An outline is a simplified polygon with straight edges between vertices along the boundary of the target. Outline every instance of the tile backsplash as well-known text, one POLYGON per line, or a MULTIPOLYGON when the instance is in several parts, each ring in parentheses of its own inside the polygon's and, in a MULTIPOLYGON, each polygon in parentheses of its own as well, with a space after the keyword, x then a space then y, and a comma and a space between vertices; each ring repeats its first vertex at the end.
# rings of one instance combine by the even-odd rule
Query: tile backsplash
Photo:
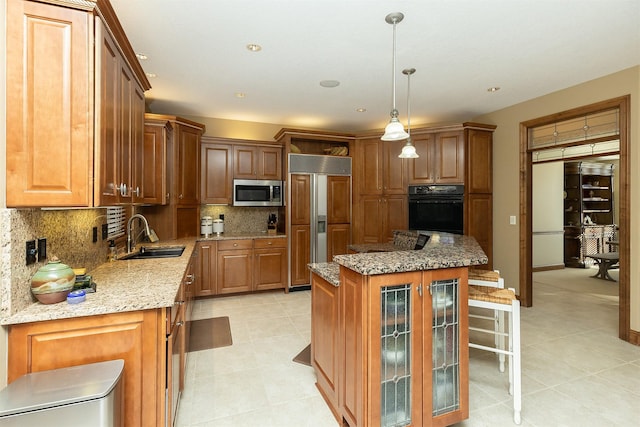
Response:
POLYGON ((218 205, 201 205, 201 217, 206 216, 210 216, 214 219, 218 219, 220 214, 224 214, 224 229, 225 233, 256 233, 267 232, 269 214, 276 214, 279 222, 279 231, 284 229, 283 217, 284 208, 252 207, 238 207, 218 205))
POLYGON ((1 253, 0 266, 3 272, 11 272, 3 275, 0 285, 0 316, 10 315, 24 308, 35 301, 30 290, 30 281, 33 274, 47 262, 40 261, 27 266, 25 261, 26 241, 43 238, 47 238, 47 260, 55 256, 63 263, 73 267, 85 267, 89 271, 106 261, 108 241, 101 239, 100 231, 102 223, 106 222, 104 209, 52 210, 26 209, 1 209, 0 214, 0 243, 1 253), (98 227, 98 242, 92 243, 93 226, 98 227))

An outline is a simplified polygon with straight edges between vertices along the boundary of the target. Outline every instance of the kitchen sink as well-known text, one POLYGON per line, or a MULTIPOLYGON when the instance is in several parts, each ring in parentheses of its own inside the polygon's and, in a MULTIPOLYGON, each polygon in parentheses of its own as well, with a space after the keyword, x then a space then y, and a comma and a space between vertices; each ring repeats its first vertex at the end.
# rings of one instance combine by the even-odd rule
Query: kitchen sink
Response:
POLYGON ((135 259, 147 259, 160 258, 177 257, 181 256, 185 249, 185 246, 141 246, 139 251, 130 253, 122 256, 118 259, 122 260, 135 259))

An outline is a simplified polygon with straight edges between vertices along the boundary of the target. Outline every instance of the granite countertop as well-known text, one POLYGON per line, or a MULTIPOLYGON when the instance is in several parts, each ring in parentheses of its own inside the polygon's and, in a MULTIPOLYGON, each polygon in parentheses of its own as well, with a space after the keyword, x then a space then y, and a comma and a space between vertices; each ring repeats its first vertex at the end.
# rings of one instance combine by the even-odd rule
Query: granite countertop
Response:
POLYGON ((308 264, 309 270, 326 280, 335 286, 340 286, 339 269, 339 264, 332 262, 327 262, 323 263, 312 263, 308 264))
MULTIPOLYGON (((0 320, 0 324, 5 325, 106 314, 121 312, 162 308, 172 306, 195 246, 195 238, 185 238, 176 240, 158 242, 156 246, 185 245, 185 250, 180 257, 148 259, 120 260, 105 263, 88 273, 97 285, 96 293, 86 293, 86 301, 78 304, 69 304, 65 301, 55 304, 43 304, 36 302, 21 311, 0 320)), ((145 246, 154 246, 153 244, 145 244, 145 246)))
MULTIPOLYGON (((487 264, 488 260, 486 255, 473 237, 443 233, 432 232, 429 240, 422 250, 406 250, 395 248, 390 252, 372 252, 333 256, 335 262, 363 275, 373 275, 458 267, 487 264)), ((390 244, 393 249, 394 244, 390 244)))
POLYGON ((202 235, 195 240, 200 241, 215 241, 224 240, 247 239, 274 238, 284 238, 288 237, 284 233, 268 234, 267 232, 257 233, 223 233, 219 235, 213 234, 208 237, 202 235))

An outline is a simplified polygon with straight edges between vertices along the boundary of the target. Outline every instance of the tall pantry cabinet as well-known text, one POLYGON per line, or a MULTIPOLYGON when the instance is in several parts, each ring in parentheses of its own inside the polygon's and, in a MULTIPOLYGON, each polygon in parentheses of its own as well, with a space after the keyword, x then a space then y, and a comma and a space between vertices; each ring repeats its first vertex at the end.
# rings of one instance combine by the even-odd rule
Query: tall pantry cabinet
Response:
POLYGON ((145 91, 150 89, 150 85, 108 1, 83 2, 59 0, 40 2, 16 0, 7 2, 7 139, 6 154, 7 207, 47 206, 64 207, 87 207, 131 201, 131 187, 135 188, 133 148, 141 138, 145 91))

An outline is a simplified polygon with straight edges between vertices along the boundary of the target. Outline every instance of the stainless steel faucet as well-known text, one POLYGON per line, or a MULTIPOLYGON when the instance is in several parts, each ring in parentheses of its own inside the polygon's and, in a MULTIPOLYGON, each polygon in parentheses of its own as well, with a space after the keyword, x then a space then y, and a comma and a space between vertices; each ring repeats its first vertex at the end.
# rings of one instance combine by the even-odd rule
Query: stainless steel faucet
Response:
POLYGON ((136 244, 136 240, 135 236, 132 236, 132 226, 133 220, 137 218, 141 220, 144 226, 144 230, 150 242, 154 243, 159 240, 155 232, 149 228, 148 220, 141 214, 133 214, 129 219, 127 225, 127 253, 131 253, 134 249, 136 244))

